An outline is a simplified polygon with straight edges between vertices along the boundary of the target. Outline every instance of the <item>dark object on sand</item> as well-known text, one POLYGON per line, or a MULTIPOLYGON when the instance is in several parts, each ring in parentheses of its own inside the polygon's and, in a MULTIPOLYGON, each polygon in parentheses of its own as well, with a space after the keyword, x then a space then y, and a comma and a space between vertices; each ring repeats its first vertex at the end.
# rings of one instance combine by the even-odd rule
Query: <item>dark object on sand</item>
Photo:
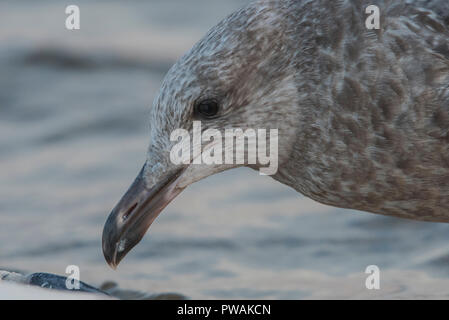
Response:
POLYGON ((67 277, 54 274, 46 273, 33 273, 26 275, 16 271, 13 272, 9 271, 4 271, 0 270, 0 280, 8 281, 12 282, 21 283, 27 285, 37 286, 43 288, 58 290, 77 292, 92 293, 97 294, 110 295, 106 292, 98 289, 79 280, 79 289, 68 289, 66 285, 67 277))
POLYGON ((81 281, 79 281, 79 289, 68 289, 66 285, 67 277, 48 273, 34 273, 27 276, 26 277, 29 285, 33 285, 38 286, 43 288, 81 292, 110 295, 109 294, 96 288, 81 281))
POLYGON ((66 286, 67 277, 48 273, 33 273, 27 275, 20 271, 16 270, 12 271, 8 271, 0 269, 0 281, 7 281, 26 285, 30 285, 53 290, 57 290, 73 292, 93 293, 123 300, 184 300, 188 298, 183 295, 175 293, 150 293, 134 290, 123 289, 118 286, 117 283, 109 281, 105 282, 97 288, 80 281, 80 290, 69 290, 66 286))

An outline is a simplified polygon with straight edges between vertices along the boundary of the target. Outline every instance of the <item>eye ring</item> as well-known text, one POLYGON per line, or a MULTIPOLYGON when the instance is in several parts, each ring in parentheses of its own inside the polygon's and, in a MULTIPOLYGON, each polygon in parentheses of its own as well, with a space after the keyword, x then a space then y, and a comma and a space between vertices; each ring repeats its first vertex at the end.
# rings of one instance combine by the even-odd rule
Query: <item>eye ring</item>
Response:
POLYGON ((200 101, 195 104, 194 112, 196 116, 206 119, 212 119, 217 117, 219 113, 220 109, 219 103, 214 99, 206 99, 200 101))

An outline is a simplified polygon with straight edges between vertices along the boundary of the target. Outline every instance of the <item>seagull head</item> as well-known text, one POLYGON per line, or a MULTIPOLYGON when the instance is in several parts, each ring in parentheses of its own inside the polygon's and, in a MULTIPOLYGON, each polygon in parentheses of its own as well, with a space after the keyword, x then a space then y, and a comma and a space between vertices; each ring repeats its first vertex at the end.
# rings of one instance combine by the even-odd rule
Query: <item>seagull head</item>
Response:
MULTIPOLYGON (((244 164, 230 163, 195 163, 195 149, 199 143, 192 138, 187 139, 188 156, 182 161, 173 161, 172 152, 180 142, 173 138, 173 133, 181 130, 190 137, 194 136, 195 123, 200 122, 202 133, 210 129, 216 129, 223 133, 226 129, 239 128, 243 131, 249 128, 270 130, 277 129, 279 133, 278 154, 279 164, 287 160, 288 150, 294 133, 298 93, 288 48, 288 35, 283 33, 282 19, 275 18, 282 15, 270 0, 266 6, 249 6, 233 14, 216 26, 169 70, 150 111, 150 138, 146 162, 132 185, 110 214, 103 231, 103 250, 105 258, 111 267, 115 268, 124 257, 142 238, 159 213, 180 193, 189 185, 216 173, 245 165, 254 169, 260 169, 261 163, 244 164)), ((209 146, 217 143, 220 138, 215 137, 208 142, 209 146)), ((200 141, 201 147, 205 145, 204 141, 200 141)), ((225 133, 221 142, 225 143, 225 133)))

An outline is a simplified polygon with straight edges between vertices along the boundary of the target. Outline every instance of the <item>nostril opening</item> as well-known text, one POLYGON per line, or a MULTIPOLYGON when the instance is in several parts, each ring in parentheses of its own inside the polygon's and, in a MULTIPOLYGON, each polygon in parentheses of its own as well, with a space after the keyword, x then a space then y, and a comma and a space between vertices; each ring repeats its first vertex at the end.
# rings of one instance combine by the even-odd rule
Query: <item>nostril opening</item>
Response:
POLYGON ((126 212, 123 216, 123 220, 126 220, 129 216, 134 210, 137 207, 138 203, 136 203, 132 205, 126 212))

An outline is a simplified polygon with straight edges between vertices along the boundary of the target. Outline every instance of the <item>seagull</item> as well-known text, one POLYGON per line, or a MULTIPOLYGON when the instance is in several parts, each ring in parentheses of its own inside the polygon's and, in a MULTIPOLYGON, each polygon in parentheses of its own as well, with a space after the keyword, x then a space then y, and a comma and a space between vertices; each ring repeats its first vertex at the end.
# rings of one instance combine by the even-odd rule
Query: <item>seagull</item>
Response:
MULTIPOLYGON (((243 166, 239 164, 175 164, 170 159, 170 151, 175 143, 170 138, 172 131, 181 128, 191 132, 193 121, 201 121, 203 131, 212 128, 256 128, 279 129, 278 156, 279 168, 272 178, 323 204, 373 213, 425 221, 449 222, 449 0, 262 0, 251 3, 227 17, 213 28, 169 70, 150 111, 150 143, 145 164, 134 182, 109 216, 104 227, 102 243, 105 259, 113 269, 141 239, 161 211, 183 190, 191 184, 219 172, 243 166), (377 8, 378 27, 366 23, 377 12, 366 10, 369 6, 377 8)), ((258 170, 261 165, 251 164, 245 166, 258 170)))

